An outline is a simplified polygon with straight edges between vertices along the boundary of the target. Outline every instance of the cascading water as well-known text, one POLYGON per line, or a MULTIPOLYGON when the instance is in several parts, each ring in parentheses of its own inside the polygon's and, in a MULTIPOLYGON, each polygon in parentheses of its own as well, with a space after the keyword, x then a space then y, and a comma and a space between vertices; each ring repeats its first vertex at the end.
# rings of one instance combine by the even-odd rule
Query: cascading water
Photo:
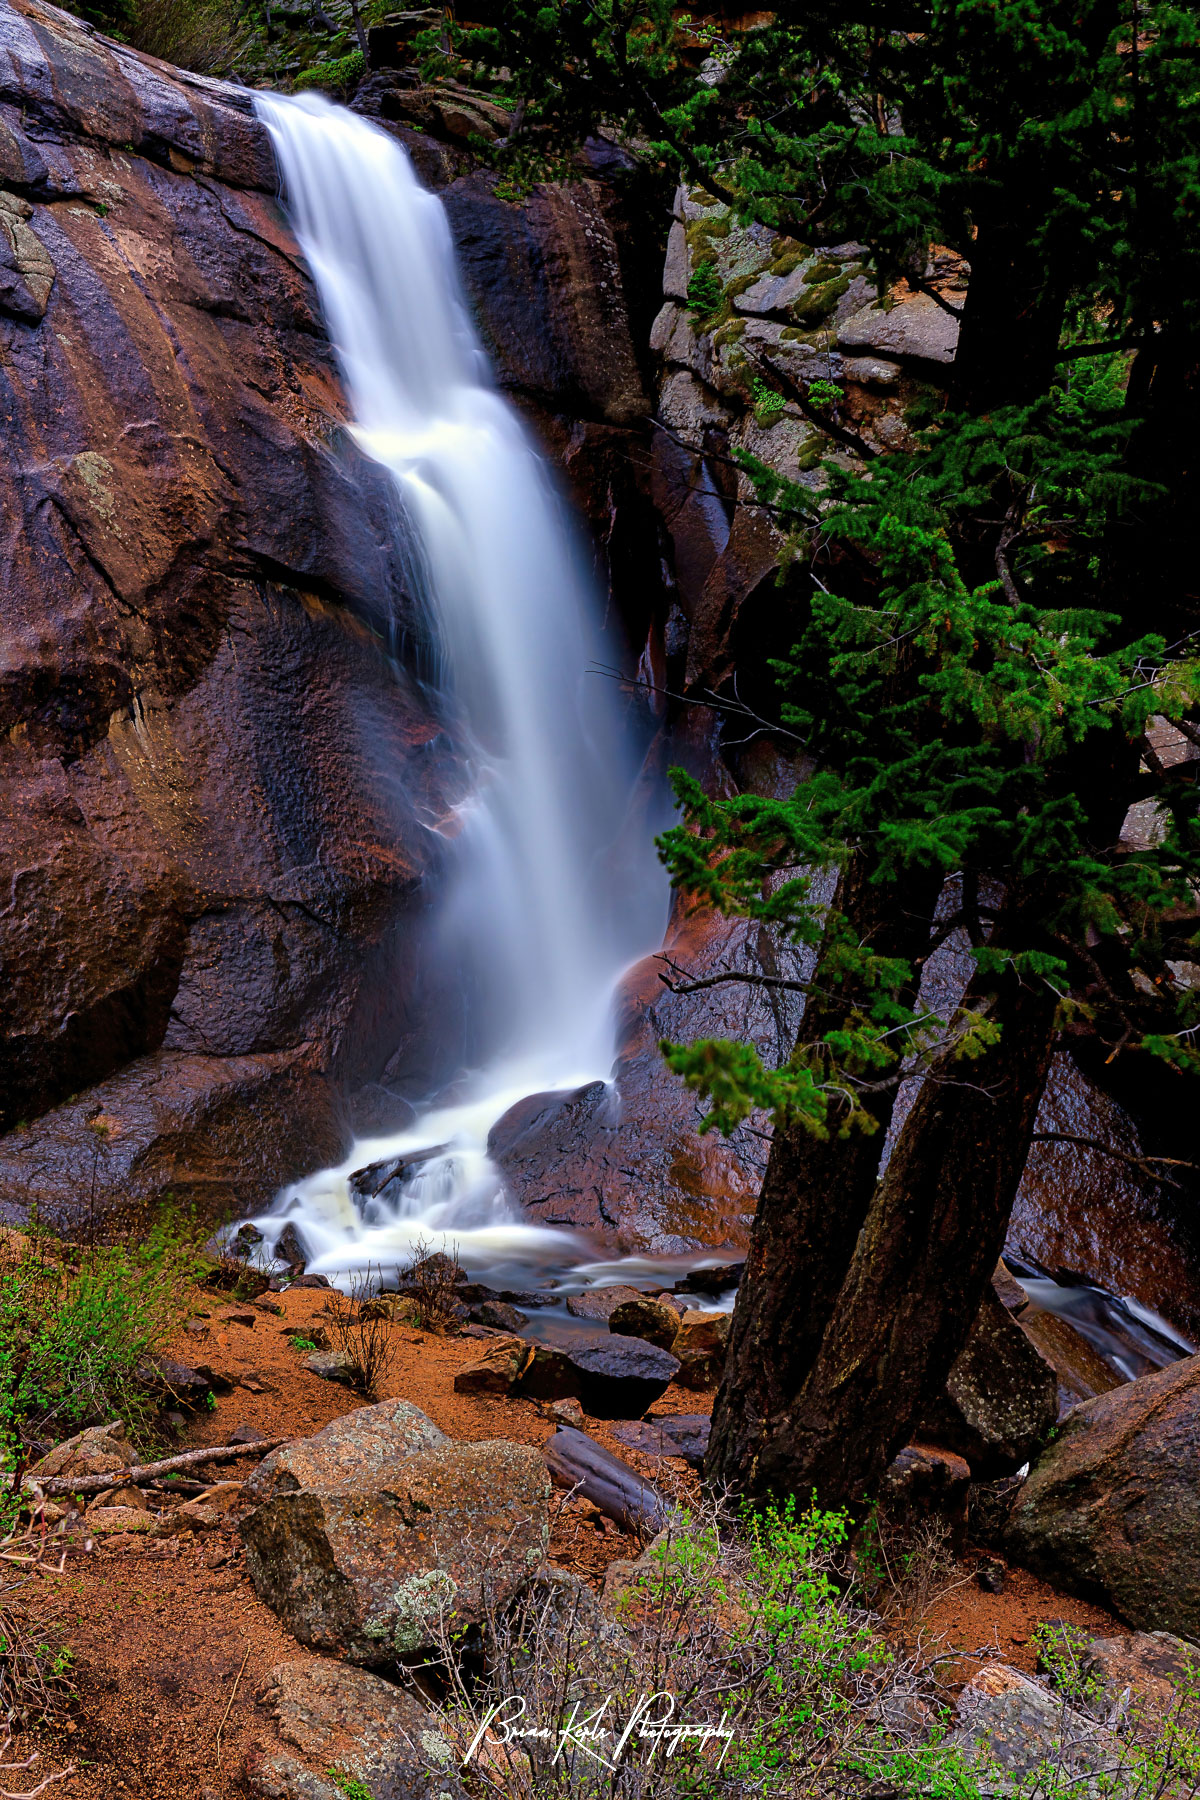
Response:
POLYGON ((452 1236, 467 1267, 528 1269, 571 1260, 567 1234, 519 1223, 485 1150, 489 1126, 525 1094, 606 1077, 611 1063, 610 1000, 620 970, 661 941, 666 889, 648 844, 631 859, 616 853, 636 771, 610 685, 586 673, 595 656, 592 597, 545 472, 512 411, 493 388, 459 288, 448 225, 439 201, 420 187, 402 147, 386 133, 319 97, 260 96, 256 101, 280 163, 287 207, 317 287, 352 405, 354 434, 364 451, 391 471, 414 545, 419 587, 438 642, 438 700, 468 744, 470 792, 452 825, 446 895, 431 952, 459 971, 470 1014, 468 1053, 476 1072, 402 1134, 356 1144, 344 1164, 297 1183, 259 1224, 270 1246, 289 1218, 301 1230, 313 1269, 334 1274, 406 1261, 415 1242, 452 1236), (347 1178, 365 1165, 406 1156, 412 1171, 383 1200, 358 1201, 347 1178))

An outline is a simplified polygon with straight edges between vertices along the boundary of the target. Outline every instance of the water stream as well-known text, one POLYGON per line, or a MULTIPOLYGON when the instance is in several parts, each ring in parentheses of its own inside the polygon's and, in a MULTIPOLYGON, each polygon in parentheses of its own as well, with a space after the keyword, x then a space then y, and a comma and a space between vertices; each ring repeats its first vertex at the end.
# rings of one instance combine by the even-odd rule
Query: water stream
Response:
POLYGON ((454 1241, 464 1267, 522 1285, 595 1259, 584 1239, 522 1222, 485 1151, 489 1129, 511 1104, 533 1092, 577 1086, 611 1072, 612 990, 623 968, 661 943, 667 888, 647 831, 623 833, 637 772, 636 747, 613 685, 586 672, 602 655, 593 593, 554 487, 511 407, 495 389, 460 288, 447 221, 439 200, 422 188, 401 145, 385 132, 316 95, 256 100, 280 164, 285 204, 315 282, 351 404, 353 433, 364 452, 389 469, 396 483, 408 560, 436 644, 432 701, 466 751, 467 795, 451 817, 430 825, 444 838, 445 885, 427 953, 455 972, 456 1005, 445 1028, 460 1035, 463 1068, 449 1093, 429 1100, 404 1132, 355 1144, 343 1163, 291 1186, 259 1224, 268 1250, 289 1219, 301 1233, 311 1269, 340 1278, 374 1266, 387 1273, 409 1259, 414 1243, 454 1241), (406 1156, 412 1171, 380 1198, 363 1199, 349 1184, 356 1169, 406 1156))

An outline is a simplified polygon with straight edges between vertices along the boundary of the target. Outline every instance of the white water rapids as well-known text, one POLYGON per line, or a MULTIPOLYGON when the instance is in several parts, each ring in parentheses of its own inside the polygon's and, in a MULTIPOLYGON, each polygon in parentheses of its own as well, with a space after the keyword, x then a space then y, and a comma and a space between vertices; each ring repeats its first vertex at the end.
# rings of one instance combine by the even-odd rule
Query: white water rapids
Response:
POLYGON ((448 225, 439 200, 421 188, 403 148, 383 131, 318 96, 256 98, 280 164, 285 204, 317 288, 351 404, 355 439, 394 478, 419 591, 438 643, 437 701, 468 745, 470 793, 454 820, 436 827, 449 839, 447 886, 430 951, 458 972, 468 1014, 464 1041, 473 1072, 458 1081, 451 1101, 430 1104, 408 1130, 355 1145, 343 1163, 292 1185, 257 1223, 268 1253, 288 1221, 300 1231, 311 1270, 335 1277, 404 1264, 419 1240, 438 1248, 451 1239, 465 1268, 520 1275, 565 1270, 587 1255, 587 1245, 562 1231, 523 1224, 485 1151, 489 1129, 513 1103, 532 1093, 608 1077, 612 1059, 610 1003, 621 970, 661 942, 667 891, 645 824, 638 834, 626 828, 637 767, 611 684, 586 673, 599 651, 592 592, 551 484, 513 411, 495 389, 460 289, 448 225), (398 1200, 359 1202, 347 1179, 365 1165, 445 1145, 413 1169, 398 1200))

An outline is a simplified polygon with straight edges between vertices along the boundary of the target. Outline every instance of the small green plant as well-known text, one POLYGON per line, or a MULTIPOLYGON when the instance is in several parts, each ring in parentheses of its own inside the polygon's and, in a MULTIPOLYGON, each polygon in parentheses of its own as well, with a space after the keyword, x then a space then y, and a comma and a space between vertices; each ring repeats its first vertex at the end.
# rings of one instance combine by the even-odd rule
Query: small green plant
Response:
POLYGON ((698 320, 710 317, 718 312, 724 299, 724 292, 716 264, 711 261, 703 261, 694 269, 688 281, 687 298, 690 311, 698 320))
POLYGON ((835 408, 844 398, 844 390, 836 383, 826 379, 819 379, 810 383, 807 390, 807 396, 810 404, 822 410, 835 408))
POLYGON ((217 1407, 217 1402, 215 1394, 210 1390, 206 1392, 204 1403, 207 1411, 211 1413, 216 1411, 217 1407))
POLYGON ((752 385, 752 394, 756 419, 760 425, 770 425, 783 413, 786 404, 784 396, 766 384, 761 378, 755 376, 752 385))
POLYGON ((335 1767, 330 1767, 327 1771, 328 1777, 348 1800, 376 1800, 371 1790, 364 1782, 335 1767))
POLYGON ((309 1337, 301 1335, 292 1335, 289 1339, 292 1348, 297 1351, 310 1354, 318 1349, 317 1343, 309 1337))

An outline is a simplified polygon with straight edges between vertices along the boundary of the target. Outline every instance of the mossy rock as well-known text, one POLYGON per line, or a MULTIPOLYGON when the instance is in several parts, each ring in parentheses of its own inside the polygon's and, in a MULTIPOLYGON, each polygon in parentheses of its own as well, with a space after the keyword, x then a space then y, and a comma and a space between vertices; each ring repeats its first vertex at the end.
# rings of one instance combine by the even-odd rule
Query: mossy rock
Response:
POLYGON ((714 347, 719 349, 735 343, 740 339, 745 330, 745 319, 740 316, 731 316, 715 333, 713 339, 714 347))
POLYGON ((719 240, 727 238, 732 228, 731 218, 727 208, 719 217, 694 220, 685 225, 685 235, 689 251, 695 257, 702 254, 707 249, 713 254, 711 247, 714 239, 719 240))
POLYGON ((791 310, 793 317, 801 320, 827 317, 834 309, 838 300, 849 289, 849 278, 843 275, 836 279, 828 280, 807 288, 793 304, 791 310))

